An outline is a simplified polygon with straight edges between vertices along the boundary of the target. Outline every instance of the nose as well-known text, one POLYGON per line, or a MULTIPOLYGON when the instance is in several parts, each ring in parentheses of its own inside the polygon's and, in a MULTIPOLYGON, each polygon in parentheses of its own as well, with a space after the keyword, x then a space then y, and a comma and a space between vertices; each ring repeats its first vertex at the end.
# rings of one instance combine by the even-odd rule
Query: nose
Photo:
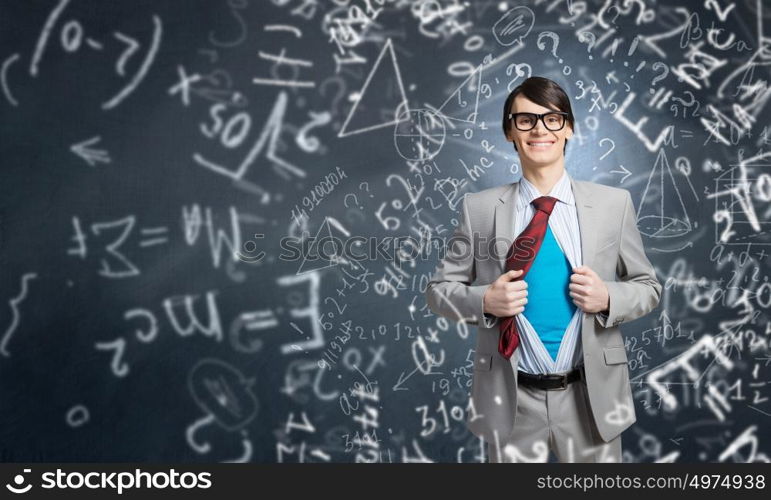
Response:
POLYGON ((535 127, 531 130, 535 135, 540 136, 545 135, 548 131, 540 120, 539 119, 535 127))
POLYGON ((531 131, 531 132, 535 132, 539 135, 540 135, 547 131, 544 124, 542 119, 537 119, 536 122, 535 126, 531 131))

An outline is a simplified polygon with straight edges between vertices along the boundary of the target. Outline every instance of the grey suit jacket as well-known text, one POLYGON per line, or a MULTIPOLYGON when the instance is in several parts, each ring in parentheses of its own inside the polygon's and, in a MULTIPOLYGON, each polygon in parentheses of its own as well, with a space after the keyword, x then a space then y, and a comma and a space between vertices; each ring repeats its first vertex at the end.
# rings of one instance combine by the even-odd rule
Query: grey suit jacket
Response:
MULTIPOLYGON (((602 439, 608 442, 636 421, 625 348, 619 325, 645 315, 658 305, 662 288, 645 253, 636 221, 636 215, 631 197, 627 190, 575 179, 571 180, 579 222, 583 263, 595 271, 606 283, 611 298, 608 318, 585 312, 581 333, 586 378, 591 410, 602 439)), ((484 290, 504 272, 506 252, 515 238, 513 228, 516 195, 520 186, 518 182, 465 195, 461 208, 458 227, 426 290, 426 299, 431 311, 457 321, 461 320, 478 325, 469 415, 465 421, 472 433, 490 443, 509 438, 515 424, 517 401, 516 367, 519 360, 519 348, 508 361, 497 350, 499 336, 498 319, 483 312, 484 290)))

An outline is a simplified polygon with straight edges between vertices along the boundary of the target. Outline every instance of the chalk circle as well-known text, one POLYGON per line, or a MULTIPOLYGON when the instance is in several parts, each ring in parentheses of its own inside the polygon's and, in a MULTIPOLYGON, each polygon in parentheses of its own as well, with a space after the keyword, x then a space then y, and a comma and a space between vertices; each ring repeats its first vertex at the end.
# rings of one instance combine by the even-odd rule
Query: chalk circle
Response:
POLYGON ((89 421, 90 421, 90 414, 87 408, 83 405, 76 405, 68 410, 66 416, 66 421, 69 426, 73 428, 81 427, 89 421))
POLYGON ((669 238, 682 236, 692 231, 692 228, 688 220, 684 220, 676 217, 657 215, 646 215, 638 218, 638 226, 641 233, 649 237, 662 238, 669 238))
POLYGON ((431 110, 422 108, 410 110, 401 105, 397 111, 397 122, 394 129, 394 143, 397 153, 406 160, 415 161, 426 161, 435 157, 441 150, 446 136, 446 132, 443 117, 431 110))

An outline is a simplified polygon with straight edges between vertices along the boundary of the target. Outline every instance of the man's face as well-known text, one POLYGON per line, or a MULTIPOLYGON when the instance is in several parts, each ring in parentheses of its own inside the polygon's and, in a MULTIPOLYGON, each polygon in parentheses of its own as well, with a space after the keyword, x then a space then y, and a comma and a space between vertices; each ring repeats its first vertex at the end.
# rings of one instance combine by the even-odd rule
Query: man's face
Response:
MULTIPOLYGON (((561 130, 551 131, 546 128, 542 120, 538 120, 536 126, 528 131, 519 131, 512 122, 507 139, 515 143, 522 162, 535 165, 550 165, 562 159, 566 139, 570 139, 573 134, 572 129, 567 121, 561 130), (543 146, 534 143, 549 143, 543 146)), ((528 112, 540 114, 560 110, 548 108, 534 103, 522 95, 518 95, 512 104, 511 113, 522 112, 528 112)))

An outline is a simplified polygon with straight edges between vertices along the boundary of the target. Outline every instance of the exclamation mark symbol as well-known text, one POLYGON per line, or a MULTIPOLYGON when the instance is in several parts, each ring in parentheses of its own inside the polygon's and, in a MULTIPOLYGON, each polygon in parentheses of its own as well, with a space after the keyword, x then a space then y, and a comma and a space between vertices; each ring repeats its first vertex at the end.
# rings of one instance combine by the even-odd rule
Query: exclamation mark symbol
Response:
MULTIPOLYGON (((627 55, 630 57, 634 54, 639 43, 640 39, 639 35, 636 35, 630 44, 630 48, 627 55)), ((646 64, 646 62, 642 61, 635 70, 635 73, 639 72, 646 64)), ((635 75, 634 74, 630 76, 630 79, 633 79, 635 75)))

